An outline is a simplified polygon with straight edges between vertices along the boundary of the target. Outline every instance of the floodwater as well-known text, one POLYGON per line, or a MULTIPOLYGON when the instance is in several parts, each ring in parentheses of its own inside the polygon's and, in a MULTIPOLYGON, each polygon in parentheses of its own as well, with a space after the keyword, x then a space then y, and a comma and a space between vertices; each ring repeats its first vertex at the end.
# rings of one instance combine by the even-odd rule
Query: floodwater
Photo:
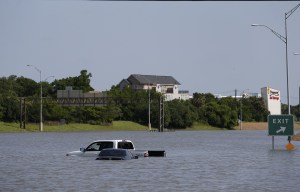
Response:
POLYGON ((180 131, 159 133, 159 132, 119 131, 115 132, 87 132, 65 133, 0 133, 0 191, 98 191, 121 192, 150 191, 154 192, 159 191, 262 191, 299 191, 300 175, 300 142, 293 142, 297 148, 291 152, 284 149, 287 142, 287 137, 275 137, 275 150, 272 150, 272 138, 267 136, 266 131, 180 131), (166 150, 167 157, 154 157, 142 158, 126 161, 97 161, 93 158, 87 157, 66 157, 66 153, 86 146, 92 141, 99 139, 129 139, 133 141, 137 149, 161 149, 166 150))

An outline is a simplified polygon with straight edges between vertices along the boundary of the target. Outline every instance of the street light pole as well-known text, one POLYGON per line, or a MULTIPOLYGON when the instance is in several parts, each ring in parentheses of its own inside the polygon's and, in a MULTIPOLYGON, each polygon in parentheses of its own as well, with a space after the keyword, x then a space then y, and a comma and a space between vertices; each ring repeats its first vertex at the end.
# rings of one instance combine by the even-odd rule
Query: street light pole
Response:
POLYGON ((150 111, 151 103, 150 105, 151 101, 150 87, 150 83, 148 83, 148 128, 150 132, 151 130, 151 109, 150 111))
MULTIPOLYGON (((300 110, 300 86, 299 88, 299 112, 300 110)), ((300 55, 300 53, 294 53, 294 55, 300 55)), ((300 118, 299 116, 298 118, 300 118)))
POLYGON ((43 132, 43 114, 42 109, 43 111, 42 95, 42 71, 35 66, 33 65, 28 65, 26 66, 34 67, 36 71, 38 71, 40 75, 40 132, 43 132))
MULTIPOLYGON (((290 106, 290 102, 289 85, 289 75, 288 58, 288 42, 287 25, 287 20, 292 14, 295 11, 299 8, 300 4, 298 4, 292 9, 288 12, 285 13, 285 37, 281 35, 269 27, 265 25, 255 24, 250 25, 253 26, 263 26, 267 28, 279 38, 285 43, 285 47, 286 61, 286 75, 287 81, 286 79, 287 85, 287 97, 288 111, 288 115, 292 114, 291 113, 290 106)), ((290 143, 291 139, 291 136, 288 136, 288 140, 290 143)))
POLYGON ((286 13, 285 14, 285 37, 281 35, 269 27, 265 25, 257 24, 253 24, 250 26, 262 26, 267 28, 279 38, 285 43, 285 47, 286 61, 286 75, 287 81, 287 98, 288 110, 288 114, 290 114, 291 113, 290 108, 290 102, 289 85, 289 75, 288 58, 288 42, 287 25, 287 20, 290 16, 300 5, 300 3, 293 8, 293 9, 286 13))
POLYGON ((45 78, 44 82, 45 82, 50 78, 54 78, 56 76, 47 76, 49 77, 45 78))
POLYGON ((240 111, 240 130, 242 130, 242 98, 243 98, 242 96, 240 103, 241 108, 240 111))
MULTIPOLYGON (((285 13, 285 32, 286 38, 285 36, 286 40, 286 65, 287 85, 287 89, 288 105, 288 112, 289 116, 291 113, 290 106, 290 102, 289 85, 289 76, 288 59, 288 42, 287 25, 287 20, 292 14, 292 13, 298 9, 300 5, 300 2, 299 4, 294 7, 294 8, 289 11, 290 12, 285 13)), ((290 137, 289 138, 290 140, 290 137)))

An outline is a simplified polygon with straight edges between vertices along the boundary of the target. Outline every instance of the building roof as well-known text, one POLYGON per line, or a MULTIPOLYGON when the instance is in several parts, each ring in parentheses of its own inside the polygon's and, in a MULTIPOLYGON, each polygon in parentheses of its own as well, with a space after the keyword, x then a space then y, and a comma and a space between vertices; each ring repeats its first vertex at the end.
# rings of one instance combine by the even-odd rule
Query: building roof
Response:
POLYGON ((127 80, 132 84, 137 84, 144 85, 151 84, 149 85, 165 84, 169 85, 171 84, 176 85, 180 85, 180 83, 175 79, 171 76, 163 76, 151 75, 147 75, 133 74, 129 76, 127 80))

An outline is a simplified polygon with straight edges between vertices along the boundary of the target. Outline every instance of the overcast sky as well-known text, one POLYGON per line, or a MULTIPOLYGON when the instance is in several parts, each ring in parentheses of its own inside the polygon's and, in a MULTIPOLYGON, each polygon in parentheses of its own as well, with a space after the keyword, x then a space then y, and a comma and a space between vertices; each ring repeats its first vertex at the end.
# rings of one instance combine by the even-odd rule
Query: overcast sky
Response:
MULTIPOLYGON (((262 87, 269 86, 281 91, 282 102, 286 103, 287 92, 285 50, 285 43, 265 27, 251 27, 252 23, 264 24, 285 37, 284 14, 300 3, 296 1, 252 2, 219 2, 209 1, 187 2, 170 2, 90 1, 68 0, 0 0, 0 77, 14 75, 27 77, 39 82, 39 73, 28 65, 34 65, 42 71, 42 80, 54 75, 56 79, 78 76, 81 70, 85 69, 92 73, 91 84, 96 91, 103 91, 107 90, 132 74, 157 75, 172 76, 181 83, 180 90, 189 90, 190 94, 197 92, 227 95, 234 95, 234 90, 238 89, 238 94, 247 89, 251 92, 259 93, 262 87)), ((287 19, 288 33, 288 55, 289 67, 290 103, 294 105, 299 103, 300 69, 300 55, 296 56, 292 54, 300 51, 300 7, 287 19)), ((55 79, 48 78, 49 83, 55 79)))

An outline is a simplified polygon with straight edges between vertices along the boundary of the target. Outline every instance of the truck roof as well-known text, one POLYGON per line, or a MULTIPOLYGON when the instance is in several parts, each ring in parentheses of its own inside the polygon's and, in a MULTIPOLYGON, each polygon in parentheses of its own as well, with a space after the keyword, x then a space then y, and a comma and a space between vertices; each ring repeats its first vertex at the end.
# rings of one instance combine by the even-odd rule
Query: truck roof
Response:
POLYGON ((103 141, 110 142, 108 141, 115 142, 131 142, 132 144, 132 141, 130 140, 126 140, 122 139, 124 140, 118 139, 116 140, 96 140, 92 142, 99 142, 103 141))
POLYGON ((102 143, 111 142, 113 143, 113 148, 118 148, 131 149, 135 149, 135 147, 132 141, 128 140, 124 140, 119 139, 115 140, 98 140, 91 142, 94 143, 99 143, 104 142, 102 143))

